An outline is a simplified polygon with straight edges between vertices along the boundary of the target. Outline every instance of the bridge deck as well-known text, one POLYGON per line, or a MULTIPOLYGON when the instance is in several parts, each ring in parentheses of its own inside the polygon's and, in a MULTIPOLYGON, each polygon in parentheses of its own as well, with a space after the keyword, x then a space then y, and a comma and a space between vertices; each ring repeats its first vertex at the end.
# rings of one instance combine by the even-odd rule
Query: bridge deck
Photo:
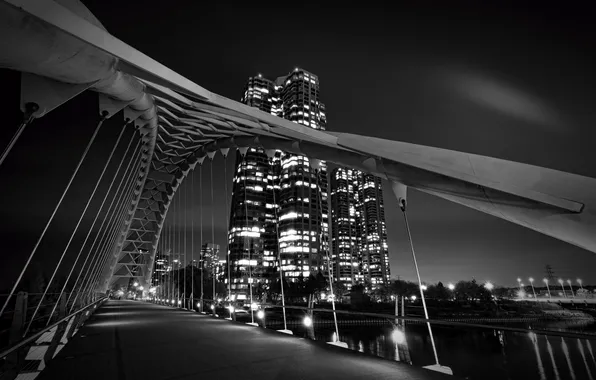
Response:
POLYGON ((453 377, 335 347, 271 331, 198 314, 147 303, 128 301, 107 301, 95 314, 40 375, 37 379, 105 379, 124 380, 141 379, 145 380, 158 379, 178 380, 208 377, 214 379, 272 380, 317 379, 453 379, 453 377))

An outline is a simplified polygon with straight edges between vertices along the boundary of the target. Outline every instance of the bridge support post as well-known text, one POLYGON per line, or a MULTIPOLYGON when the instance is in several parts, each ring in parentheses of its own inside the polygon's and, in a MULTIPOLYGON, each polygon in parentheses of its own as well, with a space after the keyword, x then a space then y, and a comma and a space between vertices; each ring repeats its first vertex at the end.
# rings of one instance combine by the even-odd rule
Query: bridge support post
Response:
MULTIPOLYGON (((56 332, 53 337, 49 347, 44 356, 44 360, 46 363, 50 360, 64 347, 65 342, 65 334, 67 327, 72 324, 74 318, 70 318, 69 320, 62 323, 58 325, 56 332)), ((66 297, 61 297, 59 309, 59 314, 58 319, 63 319, 66 315, 66 297)))
MULTIPOLYGON (((17 344, 22 337, 23 329, 26 319, 28 295, 26 292, 20 292, 17 294, 12 323, 9 335, 9 345, 17 344)), ((17 377, 18 373, 24 362, 25 359, 24 350, 20 348, 6 357, 6 367, 7 369, 4 375, 6 379, 11 380, 17 377)))

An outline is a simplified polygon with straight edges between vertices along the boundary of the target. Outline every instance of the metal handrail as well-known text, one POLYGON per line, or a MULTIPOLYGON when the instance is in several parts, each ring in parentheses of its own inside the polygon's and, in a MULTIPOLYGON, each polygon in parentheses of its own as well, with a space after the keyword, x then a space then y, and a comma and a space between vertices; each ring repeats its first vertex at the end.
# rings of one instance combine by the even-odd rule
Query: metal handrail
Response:
POLYGON ((0 359, 4 358, 8 355, 40 337, 42 335, 46 332, 66 321, 67 321, 74 316, 105 300, 108 298, 104 297, 100 299, 61 319, 51 325, 47 326, 38 332, 27 338, 22 340, 15 345, 1 352, 0 353, 0 359))
MULTIPOLYGON (((417 317, 410 317, 388 314, 365 312, 341 310, 335 310, 319 308, 311 308, 300 306, 292 306, 286 305, 285 307, 289 309, 304 310, 315 312, 338 313, 338 314, 355 315, 381 318, 394 320, 413 321, 425 323, 430 323, 438 325, 458 327, 468 327, 488 329, 497 329, 505 331, 521 333, 533 333, 539 335, 545 335, 572 338, 576 338, 596 340, 596 335, 592 334, 568 332, 564 332, 549 330, 540 330, 490 325, 471 323, 446 321, 442 320, 428 319, 417 317)), ((266 305, 266 307, 275 308, 280 308, 283 306, 273 305, 266 305)))
MULTIPOLYGON (((503 326, 499 326, 473 323, 459 322, 431 319, 427 319, 420 317, 411 317, 389 314, 343 310, 336 309, 336 310, 321 308, 311 308, 304 306, 294 306, 286 305, 285 308, 290 309, 329 313, 335 313, 347 315, 353 315, 382 318, 392 320, 412 321, 424 323, 428 323, 445 326, 460 327, 467 327, 496 330, 497 329, 510 332, 523 333, 532 333, 537 335, 554 336, 566 338, 574 338, 596 340, 596 334, 591 334, 571 332, 566 332, 550 330, 529 329, 503 326)), ((280 305, 263 304, 263 308, 284 308, 280 305)), ((217 301, 214 300, 203 298, 203 301, 217 301)))

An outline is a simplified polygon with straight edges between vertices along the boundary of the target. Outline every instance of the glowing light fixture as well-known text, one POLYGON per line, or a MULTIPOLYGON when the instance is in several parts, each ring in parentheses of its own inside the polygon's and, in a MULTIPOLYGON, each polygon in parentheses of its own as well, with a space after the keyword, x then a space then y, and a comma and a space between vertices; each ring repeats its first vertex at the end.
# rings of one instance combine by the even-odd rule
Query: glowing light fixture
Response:
POLYGON ((404 332, 399 329, 394 329, 391 335, 392 338, 395 343, 399 344, 403 344, 405 341, 405 336, 404 332))
POLYGON ((257 313, 257 318, 262 319, 264 318, 265 314, 263 310, 259 310, 257 313))
POLYGON ((303 321, 303 324, 307 327, 313 326, 312 325, 312 318, 308 316, 306 316, 303 321))

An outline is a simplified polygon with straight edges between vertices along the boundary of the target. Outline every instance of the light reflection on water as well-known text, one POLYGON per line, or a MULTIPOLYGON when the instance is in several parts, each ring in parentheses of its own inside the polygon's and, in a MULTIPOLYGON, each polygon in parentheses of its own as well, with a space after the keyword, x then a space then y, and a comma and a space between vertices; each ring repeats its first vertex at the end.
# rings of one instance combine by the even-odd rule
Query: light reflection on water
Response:
MULTIPOLYGON (((433 331, 441 364, 451 367, 455 376, 475 380, 500 380, 505 379, 518 380, 580 380, 584 379, 594 380, 592 374, 596 369, 596 364, 590 341, 584 339, 552 337, 536 334, 504 332, 500 330, 466 330, 434 326, 433 331)), ((389 326, 339 327, 340 340, 347 343, 350 349, 414 365, 419 367, 434 364, 431 344, 425 325, 406 325, 405 332, 406 338, 404 344, 396 344, 392 336, 393 328, 389 326)), ((316 326, 315 331, 316 340, 327 341, 333 338, 334 331, 332 327, 316 326)), ((302 335, 300 328, 294 328, 295 335, 302 335)))

